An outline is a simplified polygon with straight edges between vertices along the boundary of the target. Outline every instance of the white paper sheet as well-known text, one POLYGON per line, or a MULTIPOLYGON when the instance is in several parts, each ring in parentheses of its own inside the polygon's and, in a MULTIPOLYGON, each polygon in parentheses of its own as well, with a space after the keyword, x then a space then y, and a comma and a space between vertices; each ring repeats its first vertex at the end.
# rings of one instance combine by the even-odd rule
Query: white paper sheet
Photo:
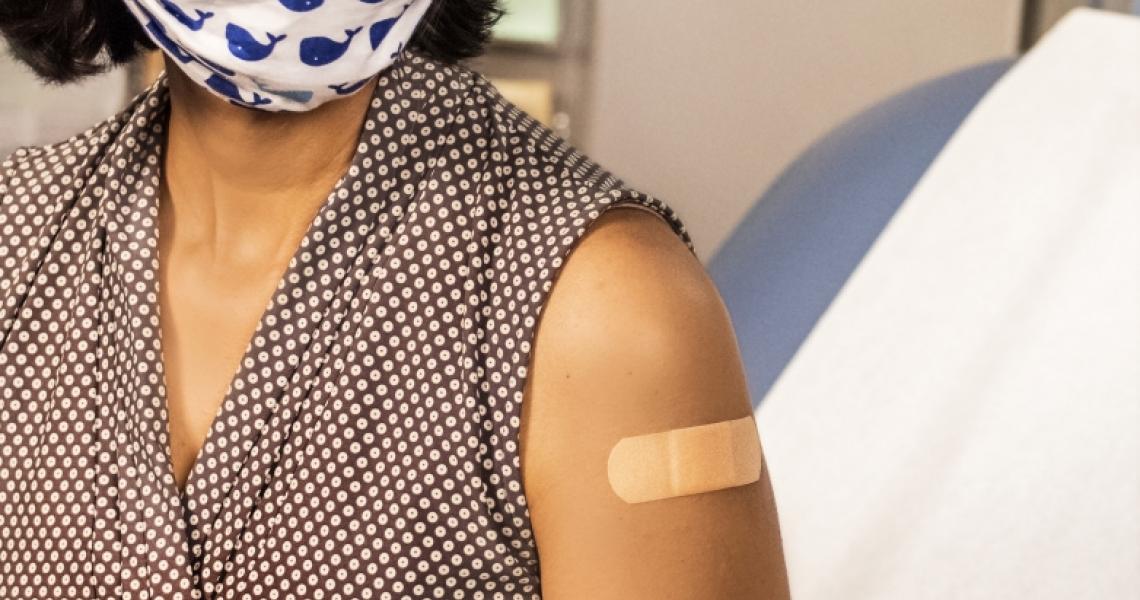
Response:
POLYGON ((1081 9, 1071 13, 990 91, 943 150, 801 349, 756 414, 780 511, 794 598, 801 600, 861 598, 1140 599, 1140 18, 1081 9))

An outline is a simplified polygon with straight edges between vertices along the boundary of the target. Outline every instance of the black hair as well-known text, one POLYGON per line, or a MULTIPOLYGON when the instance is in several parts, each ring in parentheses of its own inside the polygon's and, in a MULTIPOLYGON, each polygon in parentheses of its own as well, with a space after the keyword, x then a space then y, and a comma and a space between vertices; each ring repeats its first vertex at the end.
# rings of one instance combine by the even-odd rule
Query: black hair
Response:
MULTIPOLYGON (((0 35, 7 39, 11 55, 26 64, 43 80, 58 83, 70 82, 132 60, 142 52, 156 48, 125 4, 125 0, 0 0, 0 35)), ((451 63, 482 54, 491 35, 491 29, 504 13, 497 0, 434 0, 407 45, 434 58, 451 63)))

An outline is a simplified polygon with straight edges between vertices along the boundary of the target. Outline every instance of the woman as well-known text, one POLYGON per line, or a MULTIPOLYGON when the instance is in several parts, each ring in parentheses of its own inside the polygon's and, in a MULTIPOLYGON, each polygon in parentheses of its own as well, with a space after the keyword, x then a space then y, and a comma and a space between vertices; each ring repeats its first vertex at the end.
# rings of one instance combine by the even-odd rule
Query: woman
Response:
POLYGON ((341 1, 293 0, 6 0, 0 7, 0 26, 16 55, 47 80, 70 81, 155 47, 163 50, 166 72, 118 114, 65 142, 20 149, 4 161, 0 178, 0 541, 0 598, 774 598, 788 595, 768 472, 749 485, 634 504, 618 499, 607 476, 607 456, 621 438, 741 418, 751 411, 728 318, 678 216, 663 202, 634 190, 503 99, 489 82, 457 61, 480 53, 500 12, 492 0, 341 1))

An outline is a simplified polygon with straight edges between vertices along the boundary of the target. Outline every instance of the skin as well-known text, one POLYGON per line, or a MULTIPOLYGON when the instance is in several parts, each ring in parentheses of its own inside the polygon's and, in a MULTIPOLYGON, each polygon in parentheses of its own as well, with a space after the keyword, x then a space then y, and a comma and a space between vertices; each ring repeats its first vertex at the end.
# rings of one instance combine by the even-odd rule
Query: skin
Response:
POLYGON ((160 190, 159 235, 160 320, 166 377, 172 461, 177 486, 183 488, 260 317, 317 210, 351 162, 370 97, 368 84, 361 91, 302 113, 272 113, 235 106, 215 96, 191 80, 167 57, 171 106, 160 190))
MULTIPOLYGON (((782 599, 789 596, 777 516, 766 465, 758 482, 736 488, 633 505, 625 504, 610 489, 605 469, 610 449, 622 437, 739 418, 752 413, 743 370, 727 311, 705 270, 660 217, 642 210, 616 208, 600 216, 572 253, 550 293, 536 336, 525 393, 520 444, 522 471, 540 556, 544 600, 782 599)), ((357 93, 302 113, 267 113, 240 108, 219 99, 185 77, 168 59, 171 111, 160 198, 160 297, 173 467, 178 487, 184 484, 266 304, 317 209, 351 161, 370 96, 368 84, 357 93)))
POLYGON ((662 219, 646 211, 615 209, 605 212, 578 243, 552 289, 536 335, 524 403, 521 447, 523 477, 540 557, 544 600, 692 599, 776 599, 789 597, 777 515, 766 464, 758 481, 746 486, 628 505, 613 493, 607 474, 608 454, 620 438, 741 418, 752 412, 735 336, 724 304, 704 269, 662 219))

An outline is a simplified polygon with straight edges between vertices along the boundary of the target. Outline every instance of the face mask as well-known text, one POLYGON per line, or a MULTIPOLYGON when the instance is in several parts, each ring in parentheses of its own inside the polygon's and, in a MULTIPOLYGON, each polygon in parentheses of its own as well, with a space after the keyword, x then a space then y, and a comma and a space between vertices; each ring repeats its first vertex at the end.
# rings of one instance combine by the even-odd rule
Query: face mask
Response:
POLYGON ((305 111, 360 89, 369 79, 391 65, 400 54, 432 0, 123 0, 153 41, 178 63, 187 76, 217 95, 236 105, 271 111, 305 111))

